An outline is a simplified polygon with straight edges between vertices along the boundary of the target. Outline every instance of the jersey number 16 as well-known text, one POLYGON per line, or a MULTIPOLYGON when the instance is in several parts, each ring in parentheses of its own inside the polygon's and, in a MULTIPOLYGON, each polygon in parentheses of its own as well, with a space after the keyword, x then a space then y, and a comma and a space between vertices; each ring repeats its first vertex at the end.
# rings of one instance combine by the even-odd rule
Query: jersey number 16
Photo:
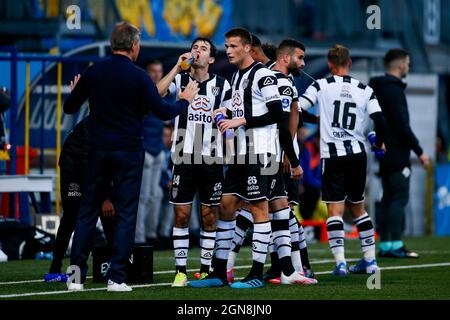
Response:
POLYGON ((331 124, 332 127, 341 127, 344 129, 352 130, 355 128, 356 120, 356 115, 355 113, 351 113, 351 108, 356 108, 356 104, 351 102, 345 102, 344 105, 342 116, 342 121, 340 124, 339 119, 340 119, 341 101, 337 100, 333 102, 334 106, 334 110, 333 121, 331 124))

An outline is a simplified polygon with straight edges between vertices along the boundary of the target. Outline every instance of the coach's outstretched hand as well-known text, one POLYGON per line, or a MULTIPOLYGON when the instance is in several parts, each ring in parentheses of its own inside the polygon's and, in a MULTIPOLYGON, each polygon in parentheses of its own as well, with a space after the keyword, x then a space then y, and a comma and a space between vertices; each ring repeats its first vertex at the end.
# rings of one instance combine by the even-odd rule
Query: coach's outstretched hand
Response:
POLYGON ((71 92, 72 91, 73 91, 75 87, 81 76, 80 74, 77 74, 74 78, 70 83, 71 92))
POLYGON ((183 99, 187 100, 191 104, 193 100, 197 94, 199 90, 198 83, 195 81, 190 80, 184 91, 179 90, 179 91, 178 95, 180 100, 183 99))

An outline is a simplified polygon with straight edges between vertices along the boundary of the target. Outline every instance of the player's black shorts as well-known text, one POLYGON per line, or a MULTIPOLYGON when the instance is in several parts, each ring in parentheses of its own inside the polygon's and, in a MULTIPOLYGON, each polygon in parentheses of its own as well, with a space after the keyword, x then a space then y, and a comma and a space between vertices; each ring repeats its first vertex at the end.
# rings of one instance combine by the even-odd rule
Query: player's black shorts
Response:
POLYGON ((254 164, 250 164, 247 162, 244 164, 229 164, 225 176, 223 191, 223 194, 235 195, 243 199, 248 201, 265 200, 269 200, 270 194, 270 189, 274 174, 278 171, 278 164, 271 162, 267 165, 265 165, 259 161, 254 164))
POLYGON ((286 188, 284 176, 282 169, 280 165, 278 172, 274 175, 272 177, 270 187, 270 192, 269 201, 272 201, 281 198, 287 198, 286 188))
POLYGON ((170 197, 170 203, 175 204, 192 204, 196 192, 199 191, 200 203, 207 206, 217 206, 220 202, 223 186, 224 177, 223 172, 223 165, 215 164, 211 165, 201 164, 179 164, 174 166, 173 170, 172 185, 170 197))
POLYGON ((322 159, 322 200, 329 203, 336 202, 348 201, 352 203, 359 203, 364 201, 364 195, 366 180, 367 157, 365 152, 346 156, 328 158, 322 159))
POLYGON ((299 205, 299 180, 297 179, 291 179, 291 176, 289 171, 288 173, 284 173, 284 178, 285 188, 288 196, 288 200, 289 204, 299 205))

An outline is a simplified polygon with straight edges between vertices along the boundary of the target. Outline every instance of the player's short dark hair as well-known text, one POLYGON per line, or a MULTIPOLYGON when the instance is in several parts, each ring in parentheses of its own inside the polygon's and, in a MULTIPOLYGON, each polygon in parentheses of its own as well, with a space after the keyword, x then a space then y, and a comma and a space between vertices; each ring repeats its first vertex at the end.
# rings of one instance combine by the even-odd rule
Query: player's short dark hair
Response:
POLYGON ((279 45, 277 49, 277 55, 287 53, 291 53, 297 48, 303 51, 306 51, 306 49, 304 45, 300 42, 296 40, 292 39, 284 39, 279 45))
POLYGON ((348 64, 350 57, 349 49, 344 46, 338 44, 328 50, 328 61, 335 66, 341 67, 345 67, 348 64))
POLYGON ((130 51, 134 43, 140 39, 140 32, 138 28, 131 24, 127 22, 118 22, 115 26, 111 34, 110 39, 110 43, 112 51, 130 51))
POLYGON ((225 33, 225 38, 235 37, 239 37, 244 45, 252 44, 252 36, 250 32, 247 29, 239 27, 237 28, 235 28, 231 29, 225 33))
POLYGON ((255 34, 251 34, 251 40, 252 38, 251 45, 254 47, 262 47, 262 44, 260 39, 255 34))
POLYGON ((271 60, 276 60, 277 58, 277 47, 274 45, 269 43, 265 43, 261 45, 261 47, 265 55, 271 60))
POLYGON ((152 58, 151 58, 147 60, 145 64, 145 68, 147 68, 151 65, 159 65, 157 64, 163 65, 163 64, 160 60, 152 58))
POLYGON ((216 47, 210 39, 205 37, 198 37, 192 41, 191 46, 191 50, 193 46, 197 41, 202 41, 206 42, 210 44, 210 57, 211 57, 215 58, 217 55, 217 49, 216 47))
POLYGON ((386 67, 389 67, 390 66, 392 62, 403 59, 410 55, 409 54, 406 50, 400 49, 396 48, 398 49, 392 49, 387 52, 384 57, 384 63, 386 67))

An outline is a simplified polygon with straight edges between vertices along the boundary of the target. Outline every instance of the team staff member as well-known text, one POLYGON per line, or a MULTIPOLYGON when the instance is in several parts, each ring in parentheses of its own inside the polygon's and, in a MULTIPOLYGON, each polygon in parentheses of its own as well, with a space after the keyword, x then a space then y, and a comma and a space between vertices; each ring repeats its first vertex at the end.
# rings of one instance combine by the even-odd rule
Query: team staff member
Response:
POLYGON ((121 22, 115 26, 110 39, 112 52, 112 56, 88 68, 82 77, 78 75, 71 84, 72 92, 64 103, 64 111, 69 114, 77 112, 85 101, 89 99, 90 114, 88 120, 89 142, 88 164, 85 179, 85 189, 82 195, 81 205, 75 230, 71 258, 71 265, 79 266, 81 273, 81 280, 69 284, 68 290, 82 290, 87 272, 87 260, 92 244, 92 240, 98 215, 98 206, 104 193, 105 181, 113 181, 112 194, 116 196, 116 224, 113 238, 111 264, 106 276, 108 280, 107 291, 132 291, 125 283, 126 275, 125 271, 126 263, 130 256, 134 238, 144 156, 142 141, 142 124, 144 115, 150 111, 163 120, 174 118, 186 108, 198 92, 197 84, 191 81, 179 95, 180 100, 173 104, 169 104, 162 100, 153 82, 144 71, 132 64, 137 59, 140 48, 139 30, 129 23, 121 22))
POLYGON ((370 79, 369 85, 374 89, 387 123, 386 153, 380 162, 380 171, 383 188, 383 195, 381 207, 379 213, 379 224, 378 228, 380 233, 379 256, 384 257, 411 258, 418 258, 418 254, 406 249, 401 238, 405 213, 405 207, 409 198, 409 183, 411 171, 410 154, 411 149, 416 154, 424 168, 428 168, 430 161, 428 156, 423 151, 409 124, 409 116, 406 97, 404 91, 407 85, 400 80, 406 77, 409 71, 410 58, 408 53, 401 49, 391 49, 385 56, 386 75, 370 79))
MULTIPOLYGON (((63 259, 72 234, 75 228, 78 213, 80 206, 81 197, 83 190, 83 182, 87 159, 88 149, 87 145, 89 134, 87 128, 87 118, 85 118, 79 123, 78 123, 67 137, 64 143, 59 160, 59 164, 61 171, 60 185, 63 211, 63 215, 58 230, 53 251, 53 257, 49 271, 44 277, 44 281, 49 282, 67 282, 67 275, 61 272, 62 264, 63 259)), ((112 235, 114 223, 114 206, 110 199, 106 199, 108 195, 106 191, 103 199, 105 199, 101 207, 101 217, 103 228, 109 246, 112 241, 112 235)), ((108 190, 108 186, 104 189, 108 190)))

